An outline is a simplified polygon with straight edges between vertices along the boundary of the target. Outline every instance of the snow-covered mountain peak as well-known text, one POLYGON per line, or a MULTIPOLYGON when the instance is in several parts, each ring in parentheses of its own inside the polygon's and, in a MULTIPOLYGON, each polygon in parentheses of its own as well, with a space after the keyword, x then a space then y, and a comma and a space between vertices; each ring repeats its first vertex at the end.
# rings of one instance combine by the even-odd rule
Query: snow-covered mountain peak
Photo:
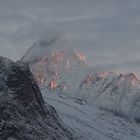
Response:
POLYGON ((107 72, 101 72, 97 73, 97 76, 104 78, 110 76, 110 77, 114 77, 125 78, 129 80, 139 80, 136 74, 132 73, 123 73, 125 74, 122 73, 118 74, 120 73, 113 72, 109 72, 105 71, 107 72))
POLYGON ((137 120, 139 120, 140 116, 139 106, 140 90, 140 81, 135 74, 131 73, 126 74, 106 73, 96 73, 98 74, 89 75, 85 77, 79 88, 79 90, 77 94, 77 98, 81 100, 83 100, 90 104, 96 105, 100 107, 114 112, 121 115, 129 118, 133 118, 137 120))
POLYGON ((26 53, 22 58, 21 60, 24 60, 22 61, 27 62, 31 64, 31 63, 35 63, 44 57, 53 55, 54 54, 60 52, 58 53, 68 54, 66 55, 71 55, 75 52, 74 51, 69 45, 68 47, 66 40, 64 39, 60 36, 54 36, 51 38, 44 38, 37 41, 28 49, 26 53))
POLYGON ((125 78, 129 80, 138 80, 138 77, 133 73, 126 73, 122 74, 123 73, 119 74, 118 73, 119 78, 125 78))
POLYGON ((73 49, 65 43, 65 39, 64 41, 62 37, 56 36, 51 39, 43 39, 34 43, 32 46, 26 53, 22 58, 21 60, 25 62, 28 62, 30 66, 32 71, 36 78, 39 84, 44 85, 48 85, 52 82, 50 81, 54 81, 57 83, 63 83, 63 78, 62 78, 65 72, 70 71, 71 71, 77 67, 81 67, 86 65, 86 63, 85 56, 80 52, 73 49))
POLYGON ((140 79, 138 79, 138 77, 134 74, 132 73, 120 74, 113 72, 99 72, 101 73, 91 74, 93 75, 88 75, 86 76, 84 81, 91 81, 92 85, 96 80, 105 81, 107 84, 107 82, 111 82, 111 84, 114 80, 115 82, 115 84, 121 85, 122 83, 129 84, 132 86, 140 86, 140 79))
POLYGON ((79 51, 75 50, 76 55, 80 60, 85 62, 86 64, 86 56, 84 55, 85 54, 79 51))

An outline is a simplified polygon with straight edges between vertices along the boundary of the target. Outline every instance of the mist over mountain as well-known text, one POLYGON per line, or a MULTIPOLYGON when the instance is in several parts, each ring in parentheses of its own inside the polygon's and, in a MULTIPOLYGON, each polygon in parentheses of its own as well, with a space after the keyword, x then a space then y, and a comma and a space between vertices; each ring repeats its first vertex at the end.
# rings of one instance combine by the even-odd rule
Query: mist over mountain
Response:
POLYGON ((140 30, 140 0, 47 0, 0 0, 0 140, 140 140, 140 30))
POLYGON ((81 53, 67 46, 64 46, 62 38, 55 37, 51 40, 47 39, 40 40, 34 43, 32 47, 28 50, 22 59, 22 61, 28 62, 30 66, 32 71, 38 82, 41 87, 46 87, 50 91, 54 91, 67 94, 69 96, 76 98, 77 101, 85 102, 103 108, 120 115, 128 118, 132 118, 138 121, 140 118, 139 105, 140 81, 136 75, 132 73, 124 74, 117 74, 114 72, 102 72, 95 70, 91 67, 86 64, 86 57, 81 53))
MULTIPOLYGON (((74 85, 74 81, 74 79, 78 71, 81 71, 82 74, 87 65, 85 56, 82 53, 75 50, 65 44, 63 39, 62 38, 57 36, 56 38, 55 36, 51 39, 46 39, 40 40, 34 43, 31 47, 22 58, 21 60, 28 63, 30 66, 33 73, 37 80, 40 85, 51 86, 53 86, 55 88, 65 88, 74 85)), ((83 76, 81 75, 79 75, 79 78, 83 76)), ((71 89, 73 88, 75 87, 71 87, 71 89)), ((75 83, 75 84, 79 84, 77 83, 75 83)))
POLYGON ((22 2, 18 0, 5 0, 7 1, 1 0, 0 3, 0 11, 1 15, 0 17, 1 21, 0 26, 0 42, 1 48, 0 55, 5 56, 14 60, 18 60, 32 44, 34 42, 41 36, 46 35, 47 31, 53 29, 62 32, 69 42, 71 46, 85 53, 87 57, 89 63, 93 66, 99 66, 103 69, 108 70, 116 70, 126 72, 135 72, 139 73, 140 69, 140 57, 139 55, 140 51, 139 42, 140 38, 140 34, 139 30, 140 26, 139 22, 140 16, 140 1, 136 0, 124 0, 123 2, 120 0, 115 1, 109 0, 103 1, 105 0, 70 0, 72 1, 58 0, 60 1, 55 0, 51 1, 25 0, 22 2))

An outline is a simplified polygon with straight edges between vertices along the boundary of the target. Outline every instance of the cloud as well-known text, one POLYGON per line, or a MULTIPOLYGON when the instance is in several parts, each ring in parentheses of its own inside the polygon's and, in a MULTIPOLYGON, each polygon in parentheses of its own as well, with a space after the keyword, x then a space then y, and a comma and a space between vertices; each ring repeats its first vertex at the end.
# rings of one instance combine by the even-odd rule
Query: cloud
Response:
POLYGON ((140 64, 140 59, 135 59, 137 60, 131 60, 122 62, 110 63, 106 63, 101 65, 97 65, 93 66, 94 71, 100 72, 109 71, 111 72, 112 71, 120 73, 128 73, 132 72, 138 74, 136 75, 140 76, 139 70, 140 64))
POLYGON ((24 53, 32 44, 36 40, 42 36, 47 36, 48 32, 52 31, 57 32, 62 32, 64 36, 68 41, 69 45, 84 52, 86 55, 90 64, 97 68, 115 70, 119 69, 125 70, 129 69, 140 73, 139 63, 135 61, 140 59, 139 53, 140 53, 140 11, 140 1, 138 0, 99 0, 44 0, 0 0, 0 54, 11 58, 15 60, 19 59, 24 53))

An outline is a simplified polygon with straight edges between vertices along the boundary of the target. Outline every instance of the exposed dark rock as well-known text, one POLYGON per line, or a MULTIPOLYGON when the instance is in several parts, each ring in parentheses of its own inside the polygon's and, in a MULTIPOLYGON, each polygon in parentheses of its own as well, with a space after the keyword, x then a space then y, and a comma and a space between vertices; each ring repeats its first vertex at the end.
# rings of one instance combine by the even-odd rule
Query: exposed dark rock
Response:
POLYGON ((57 114, 56 110, 51 106, 47 104, 45 104, 38 86, 35 81, 28 65, 22 62, 18 62, 16 63, 6 58, 0 57, 0 140, 74 140, 73 136, 70 131, 72 131, 66 128, 57 114))

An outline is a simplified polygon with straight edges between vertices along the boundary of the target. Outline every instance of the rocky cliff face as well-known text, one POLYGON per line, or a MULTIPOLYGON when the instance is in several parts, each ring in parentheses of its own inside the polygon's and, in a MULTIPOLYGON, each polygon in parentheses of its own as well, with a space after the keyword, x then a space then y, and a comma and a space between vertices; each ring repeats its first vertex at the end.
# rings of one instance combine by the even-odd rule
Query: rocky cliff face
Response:
POLYGON ((62 122, 57 113, 53 107, 47 104, 45 104, 38 86, 35 81, 28 65, 22 62, 18 62, 16 63, 6 58, 0 57, 0 140, 35 140, 73 140, 74 138, 70 131, 65 126, 62 122))

